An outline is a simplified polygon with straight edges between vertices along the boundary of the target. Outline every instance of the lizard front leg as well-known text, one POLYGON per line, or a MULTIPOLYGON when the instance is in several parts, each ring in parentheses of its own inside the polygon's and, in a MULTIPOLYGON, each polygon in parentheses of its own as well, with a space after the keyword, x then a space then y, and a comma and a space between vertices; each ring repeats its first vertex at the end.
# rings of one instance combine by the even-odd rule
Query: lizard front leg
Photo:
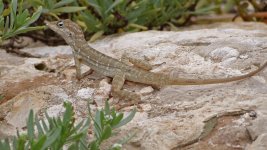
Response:
POLYGON ((121 58, 121 61, 127 64, 129 62, 133 64, 135 66, 148 71, 152 69, 152 65, 148 63, 148 62, 144 60, 130 55, 126 53, 124 53, 121 58))
POLYGON ((76 54, 74 52, 73 56, 74 54, 74 59, 76 71, 76 77, 79 81, 82 77, 81 72, 81 61, 82 61, 80 57, 76 54))
POLYGON ((119 74, 115 75, 112 81, 112 94, 113 96, 121 98, 121 99, 132 100, 137 102, 141 100, 141 99, 140 95, 139 95, 135 93, 124 90, 122 90, 123 85, 125 81, 125 74, 121 73, 117 73, 119 74))
POLYGON ((75 54, 74 53, 74 57, 76 72, 76 78, 79 80, 88 75, 92 73, 94 71, 90 68, 89 70, 82 74, 81 69, 82 60, 79 55, 75 54))

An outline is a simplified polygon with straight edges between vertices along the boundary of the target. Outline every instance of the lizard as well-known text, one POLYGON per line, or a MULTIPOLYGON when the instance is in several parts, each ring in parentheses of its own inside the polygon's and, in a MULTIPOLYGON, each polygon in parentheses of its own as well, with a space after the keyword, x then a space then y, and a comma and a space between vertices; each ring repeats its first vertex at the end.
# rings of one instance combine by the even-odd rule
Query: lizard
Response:
POLYGON ((140 83, 151 85, 159 86, 168 85, 194 85, 211 84, 215 84, 235 81, 244 79, 252 76, 264 69, 267 65, 267 62, 260 66, 255 70, 243 75, 225 78, 211 79, 196 79, 178 78, 174 78, 165 74, 151 72, 146 68, 150 68, 144 63, 139 64, 137 63, 132 66, 102 53, 88 45, 87 41, 85 39, 83 31, 79 25, 69 19, 65 19, 67 20, 53 21, 54 22, 45 21, 46 25, 52 30, 61 36, 72 49, 76 70, 76 78, 80 79, 82 77, 81 72, 81 64, 84 64, 88 66, 93 70, 105 76, 113 78, 111 85, 111 95, 124 99, 135 100, 141 100, 141 96, 136 93, 125 90, 122 89, 124 84, 125 80, 140 83))

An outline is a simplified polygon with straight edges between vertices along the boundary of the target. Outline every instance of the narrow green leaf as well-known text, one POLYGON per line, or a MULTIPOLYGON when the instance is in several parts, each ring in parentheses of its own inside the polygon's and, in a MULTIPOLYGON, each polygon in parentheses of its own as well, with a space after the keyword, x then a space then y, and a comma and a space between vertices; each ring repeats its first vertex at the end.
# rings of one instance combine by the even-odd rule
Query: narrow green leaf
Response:
POLYGON ((34 145, 32 145, 31 149, 34 150, 39 150, 44 149, 41 147, 43 147, 45 142, 47 138, 46 135, 42 135, 34 145))
POLYGON ((39 120, 38 119, 37 115, 35 118, 35 124, 37 128, 38 133, 38 137, 42 136, 43 134, 44 136, 44 132, 39 120))
MULTIPOLYGON (((88 142, 87 136, 83 136, 79 142, 79 146, 80 150, 88 150, 89 145, 88 142)), ((87 133, 87 132, 86 131, 86 133, 87 133)))
POLYGON ((95 116, 95 122, 100 128, 101 130, 103 126, 102 123, 101 119, 104 117, 100 117, 104 114, 100 112, 102 111, 97 110, 95 116))
POLYGON ((118 124, 112 127, 114 128, 118 128, 126 124, 132 120, 135 115, 136 111, 136 109, 132 110, 134 111, 130 111, 132 112, 118 124))
POLYGON ((11 150, 10 143, 9 145, 9 140, 7 139, 3 140, 1 140, 0 143, 0 149, 3 150, 11 150))
POLYGON ((13 142, 12 140, 13 149, 15 149, 13 150, 18 149, 18 141, 17 137, 13 137, 13 142))
POLYGON ((47 113, 46 111, 45 113, 46 119, 48 122, 48 126, 49 130, 53 129, 55 126, 53 122, 53 118, 50 117, 47 113))
POLYGON ((101 128, 102 130, 105 124, 106 118, 105 120, 105 115, 103 110, 101 110, 100 113, 100 119, 101 125, 100 123, 101 126, 101 128))
POLYGON ((26 141, 24 138, 19 138, 18 141, 18 145, 17 150, 24 150, 24 148, 26 141))
POLYGON ((59 117, 57 117, 56 120, 57 125, 63 126, 64 124, 61 118, 59 117))
POLYGON ((94 0, 87 0, 89 5, 93 7, 99 15, 103 17, 103 15, 101 9, 101 5, 100 5, 94 0))
POLYGON ((34 117, 33 110, 30 110, 29 117, 28 115, 27 128, 27 134, 30 141, 33 141, 34 139, 34 117))
POLYGON ((2 0, 0 0, 0 12, 1 16, 4 9, 4 5, 2 0))
POLYGON ((89 149, 92 150, 99 150, 99 145, 97 141, 95 140, 93 141, 89 144, 89 149))
MULTIPOLYGON (((0 16, 0 35, 4 34, 3 33, 4 27, 4 17, 0 16)), ((3 97, 2 95, 1 100, 3 97)))
POLYGON ((68 150, 78 150, 79 149, 80 150, 79 146, 77 142, 74 143, 68 147, 68 150))
POLYGON ((17 10, 18 14, 21 14, 23 9, 24 9, 23 6, 23 0, 20 0, 18 8, 18 12, 17 10))
POLYGON ((57 121, 58 118, 53 117, 51 120, 52 120, 52 124, 56 127, 57 127, 61 126, 60 122, 57 121))
POLYGON ((90 40, 88 41, 92 42, 100 38, 104 33, 104 31, 102 30, 97 32, 90 38, 90 40))
POLYGON ((59 139, 61 131, 62 128, 60 127, 61 128, 57 128, 49 133, 48 135, 47 133, 47 139, 44 144, 42 148, 45 149, 51 146, 53 142, 54 143, 57 139, 59 139))
POLYGON ((51 10, 51 12, 56 13, 68 13, 81 11, 87 9, 87 7, 83 7, 73 6, 64 6, 66 7, 62 7, 51 10))
POLYGON ((107 100, 105 101, 105 105, 104 109, 105 111, 105 115, 110 115, 110 106, 107 100))
POLYGON ((127 26, 132 27, 144 30, 148 30, 149 29, 145 26, 140 25, 132 23, 131 23, 127 26))
POLYGON ((74 2, 76 0, 62 0, 60 1, 54 5, 54 8, 62 7, 63 6, 70 3, 74 2))
POLYGON ((110 11, 115 7, 122 2, 124 1, 122 0, 114 0, 116 1, 112 3, 114 4, 110 5, 110 7, 104 12, 107 13, 110 11))
POLYGON ((75 132, 79 131, 79 129, 83 126, 84 122, 85 121, 82 121, 76 125, 72 130, 70 133, 71 134, 75 133, 75 132))
POLYGON ((41 120, 42 126, 45 132, 48 132, 48 127, 45 122, 44 119, 41 120))
POLYGON ((111 136, 112 130, 110 126, 111 125, 107 125, 107 127, 106 125, 103 131, 103 135, 102 133, 101 139, 102 141, 109 138, 111 136))
POLYGON ((17 0, 12 0, 11 4, 11 8, 10 21, 10 29, 13 29, 13 27, 15 23, 17 8, 17 0))
POLYGON ((64 106, 66 110, 65 111, 63 117, 63 124, 69 124, 72 119, 73 115, 73 108, 71 104, 72 103, 66 102, 64 102, 64 106))
POLYGON ((49 9, 50 10, 54 8, 54 0, 45 0, 44 3, 44 7, 49 9))
POLYGON ((12 0, 11 3, 12 10, 15 12, 17 11, 17 0, 12 0))
POLYGON ((114 107, 111 109, 111 114, 113 118, 116 118, 117 115, 114 107))
POLYGON ((118 125, 122 119, 123 117, 123 113, 119 113, 112 121, 111 123, 111 127, 114 128, 114 126, 118 125))
MULTIPOLYGON (((5 23, 5 27, 3 33, 4 34, 8 33, 9 27, 9 16, 7 16, 6 19, 5 23)), ((3 38, 4 39, 7 39, 5 38, 4 37, 3 35, 3 38)))
POLYGON ((21 28, 12 33, 9 34, 5 36, 3 36, 3 39, 5 39, 9 38, 18 34, 25 33, 31 31, 37 30, 41 30, 47 27, 45 26, 35 26, 37 27, 33 27, 21 28))
POLYGON ((80 13, 80 17, 86 25, 87 29, 87 31, 91 32, 95 32, 99 30, 99 27, 98 29, 97 24, 101 23, 100 22, 97 18, 88 11, 84 11, 80 13))
POLYGON ((100 118, 100 112, 98 109, 96 112, 94 123, 94 127, 93 130, 94 128, 94 133, 97 139, 99 139, 101 137, 102 131, 101 118, 100 120, 101 116, 100 118))
POLYGON ((29 15, 29 13, 28 9, 25 9, 21 14, 17 15, 16 20, 17 20, 16 23, 15 28, 17 28, 21 26, 25 23, 26 19, 29 15))
POLYGON ((33 12, 35 13, 31 16, 33 17, 31 17, 25 21, 25 24, 23 26, 27 27, 28 26, 37 20, 41 14, 42 10, 42 6, 39 6, 36 12, 33 12))
POLYGON ((79 141, 86 133, 79 133, 77 134, 72 136, 67 139, 67 142, 79 141))

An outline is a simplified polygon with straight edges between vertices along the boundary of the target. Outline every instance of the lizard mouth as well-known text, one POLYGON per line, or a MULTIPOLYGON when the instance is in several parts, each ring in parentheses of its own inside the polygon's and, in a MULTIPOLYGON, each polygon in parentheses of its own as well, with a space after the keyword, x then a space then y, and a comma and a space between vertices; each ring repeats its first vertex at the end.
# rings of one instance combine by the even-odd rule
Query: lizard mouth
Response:
POLYGON ((46 20, 44 22, 46 26, 51 27, 52 26, 51 22, 50 22, 46 20))
POLYGON ((43 22, 47 25, 51 22, 48 21, 46 20, 43 22))
POLYGON ((46 26, 52 30, 52 31, 56 32, 57 30, 56 26, 55 26, 54 22, 50 22, 46 20, 44 22, 46 26))

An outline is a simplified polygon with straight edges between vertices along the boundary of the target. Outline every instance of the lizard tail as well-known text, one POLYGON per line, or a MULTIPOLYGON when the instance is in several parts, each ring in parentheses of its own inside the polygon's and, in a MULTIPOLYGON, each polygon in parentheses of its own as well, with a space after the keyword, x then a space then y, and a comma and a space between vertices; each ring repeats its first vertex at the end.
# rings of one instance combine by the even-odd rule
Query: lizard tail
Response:
POLYGON ((235 81, 245 79, 254 75, 261 71, 267 66, 267 62, 264 63, 264 64, 257 69, 249 73, 242 75, 234 77, 225 78, 213 79, 189 79, 179 78, 173 79, 169 78, 168 81, 164 81, 166 82, 162 84, 169 85, 196 85, 207 84, 211 84, 222 83, 235 81))

